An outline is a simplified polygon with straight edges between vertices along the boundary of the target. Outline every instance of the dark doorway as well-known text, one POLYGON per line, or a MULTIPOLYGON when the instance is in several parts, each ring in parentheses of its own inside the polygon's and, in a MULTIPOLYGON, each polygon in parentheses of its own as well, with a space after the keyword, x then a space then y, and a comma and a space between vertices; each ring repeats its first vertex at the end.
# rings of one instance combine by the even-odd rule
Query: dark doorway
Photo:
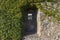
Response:
POLYGON ((26 24, 25 35, 29 35, 37 33, 37 8, 35 7, 31 8, 30 7, 27 11, 27 16, 26 14, 27 18, 26 16, 26 23, 25 21, 26 24))

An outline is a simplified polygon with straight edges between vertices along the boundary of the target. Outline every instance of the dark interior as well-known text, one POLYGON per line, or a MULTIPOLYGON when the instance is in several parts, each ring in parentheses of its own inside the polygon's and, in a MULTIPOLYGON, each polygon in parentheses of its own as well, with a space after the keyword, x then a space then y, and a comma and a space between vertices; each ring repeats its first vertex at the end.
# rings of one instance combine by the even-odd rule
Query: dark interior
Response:
POLYGON ((27 35, 35 34, 37 31, 37 8, 35 7, 31 8, 30 7, 27 11, 26 19, 25 24, 26 28, 25 26, 25 30, 24 34, 27 35), (30 15, 30 16, 27 15, 31 14, 30 15), (30 19, 27 18, 31 17, 30 18, 30 19))

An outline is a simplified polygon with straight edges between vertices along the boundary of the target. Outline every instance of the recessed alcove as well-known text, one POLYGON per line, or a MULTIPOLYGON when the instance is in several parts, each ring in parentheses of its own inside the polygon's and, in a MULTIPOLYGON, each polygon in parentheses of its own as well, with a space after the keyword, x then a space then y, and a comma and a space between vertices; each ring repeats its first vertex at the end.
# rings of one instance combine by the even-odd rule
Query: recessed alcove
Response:
POLYGON ((30 8, 28 8, 26 13, 27 13, 26 18, 25 25, 26 23, 25 31, 25 35, 29 35, 37 33, 37 8, 34 6, 30 8))

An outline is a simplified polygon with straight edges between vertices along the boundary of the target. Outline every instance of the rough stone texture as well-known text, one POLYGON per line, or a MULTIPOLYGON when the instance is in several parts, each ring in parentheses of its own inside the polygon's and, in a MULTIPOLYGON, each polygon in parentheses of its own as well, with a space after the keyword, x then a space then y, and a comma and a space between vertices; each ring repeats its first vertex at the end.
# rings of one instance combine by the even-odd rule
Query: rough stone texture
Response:
MULTIPOLYGON (((57 23, 57 22, 54 22, 49 20, 53 20, 53 18, 51 17, 44 18, 44 16, 43 16, 44 20, 42 21, 42 24, 41 24, 43 29, 42 29, 41 33, 42 33, 40 37, 39 38, 37 34, 31 34, 31 35, 24 36, 22 40, 60 40, 60 24, 57 23)), ((44 15, 43 13, 41 15, 44 15)), ((42 17, 42 16, 41 16, 42 17)), ((42 19, 41 20, 42 20, 42 19)))
POLYGON ((59 38, 60 34, 60 25, 56 22, 50 22, 47 20, 48 21, 47 23, 45 19, 45 23, 43 25, 42 37, 41 35, 42 39, 46 40, 60 40, 60 36, 59 38), (45 38, 46 39, 44 39, 44 38, 45 38))
POLYGON ((40 38, 36 35, 38 34, 32 34, 34 35, 30 35, 23 38, 23 40, 39 40, 40 38))
POLYGON ((38 9, 37 18, 37 33, 40 37, 41 35, 42 26, 41 23, 41 15, 40 17, 41 13, 40 9, 38 9))
POLYGON ((40 33, 42 33, 40 37, 39 38, 37 34, 28 35, 23 37, 23 40, 60 40, 60 24, 59 24, 56 22, 52 22, 47 19, 49 18, 46 18, 43 22, 42 24, 43 28, 42 32, 40 33))
MULTIPOLYGON (((35 34, 24 36, 22 40, 60 40, 60 24, 59 24, 55 21, 50 21, 54 19, 53 17, 45 17, 45 14, 41 13, 40 17, 41 15, 41 19, 42 23, 41 24, 42 28, 41 33, 42 33, 40 37, 36 34, 35 34)), ((40 22, 39 20, 38 22, 40 22)), ((55 6, 55 5, 54 4, 54 6, 55 6)))

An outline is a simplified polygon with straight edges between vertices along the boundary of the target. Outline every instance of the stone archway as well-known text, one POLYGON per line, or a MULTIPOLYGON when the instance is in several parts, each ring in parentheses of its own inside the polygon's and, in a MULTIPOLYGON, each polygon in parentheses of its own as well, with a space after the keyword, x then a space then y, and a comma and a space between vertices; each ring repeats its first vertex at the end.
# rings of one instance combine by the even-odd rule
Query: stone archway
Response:
POLYGON ((41 33, 42 28, 41 30, 42 27, 41 25, 40 14, 40 10, 38 8, 34 7, 33 8, 29 8, 27 11, 26 20, 25 24, 26 22, 26 28, 25 32, 26 30, 25 35, 33 34, 37 33, 35 34, 38 34, 40 37, 41 33))

